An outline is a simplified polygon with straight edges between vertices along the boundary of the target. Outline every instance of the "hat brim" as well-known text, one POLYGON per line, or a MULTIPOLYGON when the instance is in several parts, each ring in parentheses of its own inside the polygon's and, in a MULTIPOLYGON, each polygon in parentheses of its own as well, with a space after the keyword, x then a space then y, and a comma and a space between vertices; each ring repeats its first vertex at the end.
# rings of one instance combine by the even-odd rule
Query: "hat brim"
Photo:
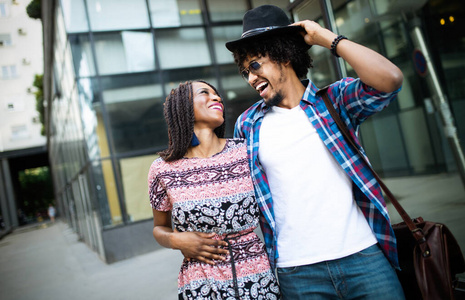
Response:
MULTIPOLYGON (((228 50, 232 52, 243 44, 248 42, 256 38, 269 36, 286 33, 291 34, 295 33, 296 34, 305 33, 305 29, 303 28, 304 27, 291 25, 292 26, 284 26, 279 28, 275 28, 270 30, 265 31, 236 40, 227 42, 225 45, 228 50)), ((308 45, 308 49, 310 49, 312 45, 308 45)))

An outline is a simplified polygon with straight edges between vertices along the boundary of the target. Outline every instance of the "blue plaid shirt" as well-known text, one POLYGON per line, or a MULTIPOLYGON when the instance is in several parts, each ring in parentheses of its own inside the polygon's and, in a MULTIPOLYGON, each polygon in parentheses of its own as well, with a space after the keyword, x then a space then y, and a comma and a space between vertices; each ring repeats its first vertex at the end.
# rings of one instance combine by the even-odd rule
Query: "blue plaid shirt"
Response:
MULTIPOLYGON (((353 183, 354 198, 368 222, 386 256, 394 267, 399 268, 397 253, 396 240, 380 187, 366 164, 362 161, 357 153, 346 142, 326 107, 322 98, 315 93, 319 90, 309 79, 302 82, 306 87, 300 106, 306 114, 329 151, 351 179, 353 183)), ((276 260, 279 256, 277 249, 276 225, 273 209, 273 202, 267 178, 258 156, 259 146, 259 133, 263 117, 270 109, 262 99, 253 105, 239 116, 235 126, 234 137, 247 139, 247 147, 249 162, 255 189, 255 194, 261 211, 260 222, 272 268, 274 269, 276 260)), ((384 93, 376 90, 366 85, 358 79, 350 78, 345 78, 330 85, 327 91, 329 97, 364 155, 366 155, 358 140, 357 133, 360 124, 371 115, 384 109, 389 103, 395 99, 400 89, 391 93, 384 93)))

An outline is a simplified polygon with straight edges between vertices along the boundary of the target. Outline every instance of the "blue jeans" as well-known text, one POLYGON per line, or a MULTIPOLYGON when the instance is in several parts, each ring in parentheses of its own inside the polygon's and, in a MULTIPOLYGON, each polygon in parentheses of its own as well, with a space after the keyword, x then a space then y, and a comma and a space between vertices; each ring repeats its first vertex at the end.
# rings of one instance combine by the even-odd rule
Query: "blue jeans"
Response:
POLYGON ((282 295, 284 300, 315 299, 368 299, 385 300, 390 299, 394 300, 405 299, 402 288, 395 272, 377 244, 352 255, 334 260, 301 266, 285 268, 278 268, 277 273, 282 295))

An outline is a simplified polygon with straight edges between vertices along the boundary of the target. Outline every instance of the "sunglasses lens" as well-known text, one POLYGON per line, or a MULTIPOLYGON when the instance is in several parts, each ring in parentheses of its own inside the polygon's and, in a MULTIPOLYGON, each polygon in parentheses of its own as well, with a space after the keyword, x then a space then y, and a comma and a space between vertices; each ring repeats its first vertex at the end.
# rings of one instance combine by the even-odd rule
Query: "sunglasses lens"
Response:
POLYGON ((249 64, 249 68, 247 69, 242 70, 241 73, 242 76, 247 82, 249 77, 249 72, 253 72, 251 73, 256 74, 255 72, 260 69, 261 65, 261 64, 255 61, 253 61, 253 62, 249 64))
POLYGON ((256 71, 260 69, 261 65, 261 64, 255 61, 253 62, 249 65, 249 67, 252 71, 256 71))

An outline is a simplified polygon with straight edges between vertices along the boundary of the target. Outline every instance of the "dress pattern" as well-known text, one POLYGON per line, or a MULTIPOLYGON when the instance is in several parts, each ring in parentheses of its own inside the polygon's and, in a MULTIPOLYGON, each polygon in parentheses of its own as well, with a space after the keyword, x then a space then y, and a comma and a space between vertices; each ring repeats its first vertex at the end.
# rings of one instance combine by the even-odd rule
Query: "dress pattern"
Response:
POLYGON ((256 201, 247 158, 246 145, 242 139, 229 139, 222 151, 209 158, 186 158, 167 163, 160 158, 154 161, 150 169, 148 178, 150 202, 153 209, 172 212, 172 221, 176 229, 181 232, 192 231, 216 233, 214 238, 225 240, 228 244, 229 254, 224 261, 216 261, 214 266, 192 259, 184 259, 178 278, 178 289, 179 299, 279 299, 279 287, 271 270, 263 243, 253 231, 258 226, 259 209, 256 201))

